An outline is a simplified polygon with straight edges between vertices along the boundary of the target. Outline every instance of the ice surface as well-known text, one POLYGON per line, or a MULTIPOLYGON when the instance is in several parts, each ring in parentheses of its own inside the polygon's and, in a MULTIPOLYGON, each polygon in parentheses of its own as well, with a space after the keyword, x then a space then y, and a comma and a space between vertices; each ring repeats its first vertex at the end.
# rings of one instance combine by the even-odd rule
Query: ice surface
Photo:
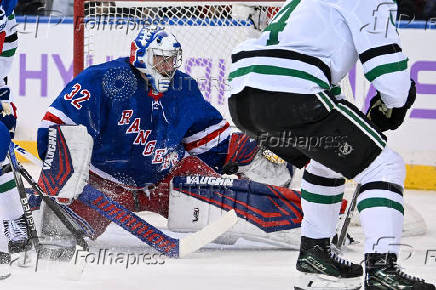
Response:
MULTIPOLYGON (((0 289, 14 290, 18 289, 33 290, 65 289, 78 290, 86 289, 167 290, 216 290, 239 289, 261 290, 272 289, 291 289, 296 278, 295 262, 298 255, 297 251, 279 249, 257 243, 240 240, 233 246, 224 246, 211 244, 185 259, 166 259, 158 258, 150 261, 164 264, 148 265, 142 262, 138 264, 131 265, 126 269, 126 263, 115 264, 87 263, 80 281, 69 281, 59 276, 63 266, 58 265, 49 269, 41 266, 40 270, 35 272, 33 267, 23 269, 13 265, 12 276, 8 279, 0 282, 0 289)), ((409 191, 404 194, 406 202, 412 204, 415 210, 421 213, 427 224, 427 232, 425 236, 411 237, 404 238, 400 259, 400 263, 405 269, 406 273, 415 274, 431 282, 436 283, 436 215, 435 209, 436 191, 409 191)), ((126 255, 131 252, 136 256, 155 253, 147 246, 115 225, 110 225, 107 231, 101 237, 91 244, 91 251, 96 252, 106 249, 114 254, 126 255)), ((362 232, 360 228, 354 226, 350 232, 362 242, 345 250, 344 256, 355 262, 361 261, 363 256, 362 252, 363 248, 362 232)), ((156 225, 165 226, 165 220, 157 215, 149 213, 141 213, 142 217, 156 225)))

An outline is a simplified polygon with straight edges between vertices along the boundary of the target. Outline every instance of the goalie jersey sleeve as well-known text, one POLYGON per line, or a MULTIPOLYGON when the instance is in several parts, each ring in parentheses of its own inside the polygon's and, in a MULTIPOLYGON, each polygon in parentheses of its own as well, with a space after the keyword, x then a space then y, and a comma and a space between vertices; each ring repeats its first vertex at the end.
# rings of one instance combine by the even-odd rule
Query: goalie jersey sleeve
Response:
POLYGON ((364 69, 365 76, 381 94, 383 100, 388 107, 399 107, 403 106, 407 98, 410 87, 410 72, 407 65, 408 59, 403 52, 401 47, 399 35, 395 25, 397 11, 398 9, 396 1, 372 0, 367 0, 351 1, 341 0, 340 12, 344 17, 351 32, 353 42, 364 69))
POLYGON ((225 162, 229 145, 230 133, 230 125, 214 107, 202 97, 197 85, 195 85, 193 93, 196 97, 197 101, 193 103, 193 108, 198 114, 196 115, 191 127, 187 131, 183 141, 185 149, 190 155, 195 155, 201 159, 211 167, 220 172, 225 162))
POLYGON ((44 116, 38 129, 38 153, 41 158, 45 156, 48 144, 48 127, 55 125, 74 125, 81 124, 88 128, 88 133, 95 139, 100 130, 100 124, 105 121, 105 115, 100 114, 100 100, 101 88, 92 82, 95 72, 93 71, 84 71, 66 86, 48 109, 44 116))

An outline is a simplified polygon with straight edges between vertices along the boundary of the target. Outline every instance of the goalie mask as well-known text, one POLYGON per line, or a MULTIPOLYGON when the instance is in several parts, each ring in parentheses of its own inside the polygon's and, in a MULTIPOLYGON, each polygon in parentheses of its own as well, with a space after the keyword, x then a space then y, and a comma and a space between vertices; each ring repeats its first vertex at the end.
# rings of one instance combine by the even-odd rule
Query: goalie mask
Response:
POLYGON ((181 46, 173 34, 168 33, 160 28, 153 27, 151 28, 142 29, 131 45, 130 63, 148 78, 154 91, 163 92, 167 91, 174 76, 176 70, 181 66, 182 56, 181 46))

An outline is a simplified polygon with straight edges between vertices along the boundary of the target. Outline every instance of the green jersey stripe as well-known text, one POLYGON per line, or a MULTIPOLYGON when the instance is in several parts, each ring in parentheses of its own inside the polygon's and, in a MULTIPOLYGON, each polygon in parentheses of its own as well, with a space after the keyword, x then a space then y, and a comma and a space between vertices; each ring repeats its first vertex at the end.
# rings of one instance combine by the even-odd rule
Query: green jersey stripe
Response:
POLYGON ((341 87, 339 86, 333 86, 330 90, 331 93, 336 96, 341 94, 342 90, 341 92, 341 87))
POLYGON ((377 131, 376 131, 367 125, 368 124, 364 121, 356 114, 351 110, 350 110, 345 106, 341 104, 338 104, 339 107, 344 111, 359 124, 362 128, 372 136, 384 147, 386 146, 386 142, 378 135, 377 131))
POLYGON ((385 74, 394 72, 399 71, 403 71, 407 69, 407 65, 408 59, 406 59, 401 61, 382 65, 380 65, 374 68, 365 74, 365 77, 371 82, 377 78, 385 74))
POLYGON ((3 193, 8 191, 16 187, 16 184, 14 179, 11 179, 11 180, 5 183, 0 185, 0 193, 3 193))
POLYGON ((322 80, 304 71, 302 71, 280 67, 267 65, 250 65, 252 66, 241 67, 234 71, 229 74, 229 80, 246 75, 250 73, 255 73, 267 75, 277 75, 284 76, 295 77, 311 81, 315 83, 319 86, 324 89, 330 89, 330 85, 322 80))
POLYGON ((14 48, 9 50, 3 51, 0 55, 2 57, 10 57, 14 55, 16 51, 17 48, 14 48))
POLYGON ((323 104, 327 111, 330 111, 334 109, 333 104, 332 106, 331 102, 327 102, 324 97, 320 94, 315 94, 320 102, 323 104))
POLYGON ((359 211, 360 212, 365 209, 369 208, 380 207, 391 208, 397 210, 403 214, 404 216, 404 209, 401 203, 385 198, 368 198, 363 200, 358 203, 357 207, 359 211))
POLYGON ((386 147, 386 143, 383 139, 378 133, 378 132, 373 129, 367 125, 365 121, 359 116, 351 110, 349 109, 345 106, 341 104, 337 104, 332 101, 329 97, 322 92, 319 95, 328 103, 330 103, 337 111, 341 112, 346 116, 348 116, 349 120, 356 124, 359 127, 371 137, 376 144, 382 148, 386 147))
POLYGON ((320 195, 306 191, 307 190, 302 189, 301 192, 301 197, 305 200, 309 202, 317 203, 322 204, 333 204, 337 203, 342 202, 343 194, 345 193, 341 193, 337 195, 330 196, 320 195))

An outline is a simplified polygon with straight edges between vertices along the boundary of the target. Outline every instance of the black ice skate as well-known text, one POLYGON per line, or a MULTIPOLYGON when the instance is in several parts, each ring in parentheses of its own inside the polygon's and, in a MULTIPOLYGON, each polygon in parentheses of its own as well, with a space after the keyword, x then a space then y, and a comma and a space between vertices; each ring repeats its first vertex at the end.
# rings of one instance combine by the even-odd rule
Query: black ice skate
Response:
POLYGON ((301 272, 300 278, 295 287, 296 290, 310 289, 325 290, 349 290, 361 288, 361 277, 363 273, 362 265, 354 264, 339 257, 330 247, 330 239, 313 239, 302 236, 300 251, 296 266, 297 270, 301 272))
POLYGON ((396 263, 398 257, 394 254, 391 253, 387 254, 365 254, 365 290, 395 290, 399 289, 404 290, 434 290, 435 286, 424 281, 424 280, 405 274, 396 263))

